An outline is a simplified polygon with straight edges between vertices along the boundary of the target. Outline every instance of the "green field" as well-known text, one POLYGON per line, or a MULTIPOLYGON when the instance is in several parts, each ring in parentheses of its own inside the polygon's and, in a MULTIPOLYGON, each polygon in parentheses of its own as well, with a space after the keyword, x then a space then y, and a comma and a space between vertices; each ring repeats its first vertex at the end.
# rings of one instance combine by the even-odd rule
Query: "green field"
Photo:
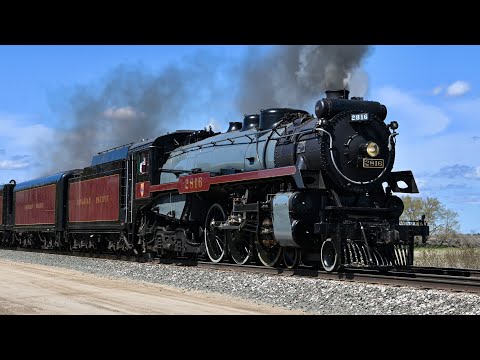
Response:
POLYGON ((476 247, 460 247, 456 248, 450 247, 415 247, 414 254, 414 265, 417 266, 445 267, 462 268, 480 269, 480 248, 476 247))

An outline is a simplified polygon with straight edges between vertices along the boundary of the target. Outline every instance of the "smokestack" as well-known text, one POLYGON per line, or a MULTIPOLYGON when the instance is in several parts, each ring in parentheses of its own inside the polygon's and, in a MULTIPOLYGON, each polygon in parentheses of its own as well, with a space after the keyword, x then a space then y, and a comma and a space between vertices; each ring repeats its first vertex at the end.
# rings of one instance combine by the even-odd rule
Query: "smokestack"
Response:
POLYGON ((341 90, 329 90, 325 91, 327 100, 328 99, 348 99, 350 91, 345 89, 341 90))

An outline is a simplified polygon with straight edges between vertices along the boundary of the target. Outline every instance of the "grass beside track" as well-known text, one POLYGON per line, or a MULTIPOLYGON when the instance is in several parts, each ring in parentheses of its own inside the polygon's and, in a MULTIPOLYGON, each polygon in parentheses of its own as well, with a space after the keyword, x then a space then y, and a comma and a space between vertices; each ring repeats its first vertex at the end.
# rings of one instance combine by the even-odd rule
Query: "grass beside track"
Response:
POLYGON ((447 248, 445 247, 438 248, 432 247, 416 247, 414 251, 414 265, 417 266, 442 267, 465 268, 476 269, 480 269, 480 248, 474 247, 447 248))

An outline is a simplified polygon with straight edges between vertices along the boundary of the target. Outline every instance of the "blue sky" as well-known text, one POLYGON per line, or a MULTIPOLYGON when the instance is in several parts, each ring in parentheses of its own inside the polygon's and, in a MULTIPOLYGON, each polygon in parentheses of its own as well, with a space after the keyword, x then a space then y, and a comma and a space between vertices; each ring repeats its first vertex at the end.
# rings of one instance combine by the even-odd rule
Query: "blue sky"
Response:
MULTIPOLYGON (((46 162, 55 162, 55 155, 51 152, 59 134, 70 126, 72 93, 80 99, 80 94, 100 88, 112 72, 121 67, 141 69, 143 74, 158 73, 172 66, 191 74, 191 87, 178 105, 193 104, 184 112, 173 113, 170 121, 162 124, 160 130, 173 131, 179 128, 198 129, 210 123, 219 130, 226 130, 228 121, 241 121, 244 114, 233 105, 240 82, 235 77, 235 68, 249 54, 249 46, 101 46, 39 46, 0 46, 0 183, 7 183, 11 178, 21 181, 37 176, 46 162), (210 70, 201 74, 186 65, 198 60, 210 70), (213 76, 215 80, 216 88, 204 86, 213 76)), ((361 65, 362 79, 366 80, 361 91, 365 98, 383 103, 388 107, 388 120, 399 121, 395 170, 412 170, 419 186, 421 196, 435 196, 450 209, 458 211, 462 232, 480 232, 477 211, 480 207, 480 123, 477 114, 480 108, 480 72, 476 70, 480 59, 480 46, 383 45, 373 46, 361 65)), ((126 104, 104 111, 112 117, 130 114, 134 109, 126 104)), ((92 150, 92 154, 112 145, 96 132, 94 140, 97 148, 92 150)), ((261 53, 268 53, 272 46, 254 46, 261 53)), ((305 110, 313 113, 314 100, 305 110)))

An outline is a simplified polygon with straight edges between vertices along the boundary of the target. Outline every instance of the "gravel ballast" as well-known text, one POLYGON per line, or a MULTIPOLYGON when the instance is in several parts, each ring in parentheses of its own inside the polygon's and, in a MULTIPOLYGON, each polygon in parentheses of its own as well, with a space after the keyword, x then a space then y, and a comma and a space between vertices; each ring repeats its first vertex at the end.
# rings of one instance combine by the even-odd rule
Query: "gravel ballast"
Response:
POLYGON ((346 315, 427 314, 480 314, 480 296, 473 294, 378 285, 329 280, 271 275, 219 270, 209 270, 192 267, 88 258, 7 250, 0 250, 0 259, 60 267, 110 278, 124 278, 137 281, 168 285, 187 290, 219 293, 252 301, 258 304, 268 304, 289 309, 301 310, 308 314, 331 315, 346 315))

